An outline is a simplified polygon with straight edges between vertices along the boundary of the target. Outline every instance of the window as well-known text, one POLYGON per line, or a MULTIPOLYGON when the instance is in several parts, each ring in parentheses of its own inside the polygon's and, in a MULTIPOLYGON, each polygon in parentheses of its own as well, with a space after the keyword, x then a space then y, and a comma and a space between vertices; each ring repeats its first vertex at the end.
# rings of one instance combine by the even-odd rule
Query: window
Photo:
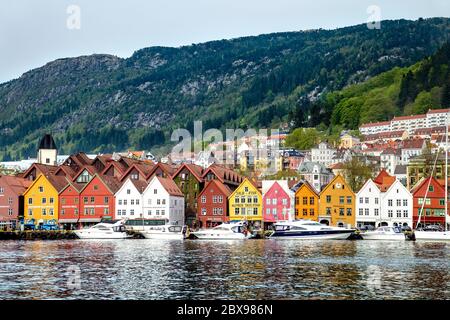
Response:
POLYGON ((266 210, 266 214, 269 215, 270 215, 270 208, 267 208, 266 210))
POLYGON ((429 192, 434 192, 434 186, 430 185, 429 188, 429 192))
MULTIPOLYGON (((140 201, 139 199, 136 199, 135 203, 136 201, 136 205, 139 205, 140 201)), ((176 200, 175 199, 175 201, 176 201, 176 200)), ((176 204, 176 203, 175 202, 175 204, 176 204)))
POLYGON ((90 215, 95 215, 95 209, 94 208, 90 208, 89 212, 90 210, 90 215))
POLYGON ((310 211, 310 216, 314 216, 315 214, 314 209, 311 208, 310 211))
POLYGON ((130 215, 134 216, 134 214, 135 210, 134 209, 130 209, 130 215))
POLYGON ((347 208, 347 210, 346 211, 348 212, 346 212, 347 216, 352 216, 352 209, 351 208, 347 208))
POLYGON ((219 203, 223 203, 223 196, 221 195, 218 196, 218 201, 219 203))
POLYGON ((28 215, 31 216, 33 215, 33 213, 32 209, 28 209, 28 215))
POLYGON ((273 205, 277 205, 277 200, 275 197, 273 200, 272 198, 272 203, 273 205))
POLYGON ((94 185, 93 190, 98 190, 99 189, 98 185, 94 185))
POLYGON ((95 197, 91 197, 90 200, 91 204, 95 203, 95 197))
POLYGON ((388 210, 388 217, 391 218, 393 217, 393 210, 388 210))
POLYGON ((32 198, 28 198, 28 204, 31 205, 33 204, 33 199, 32 198))
POLYGON ((275 215, 277 214, 277 209, 275 208, 272 209, 272 214, 275 215))
POLYGON ((397 218, 401 218, 402 214, 401 210, 397 210, 396 215, 397 213, 397 218))
POLYGON ((239 212, 240 214, 239 208, 235 208, 235 215, 239 215, 239 212))
POLYGON ((79 203, 79 199, 77 196, 74 200, 74 203, 77 204, 79 203))
POLYGON ((327 195, 326 197, 326 201, 327 203, 331 203, 331 195, 327 195))
POLYGON ((379 198, 375 198, 375 204, 379 204, 379 198))
POLYGON ((217 203, 217 196, 213 196, 212 200, 213 204, 217 203))
POLYGON ((445 206, 445 199, 441 199, 440 198, 439 203, 441 206, 445 206))
POLYGON ((120 205, 122 205, 122 200, 120 198, 118 201, 119 206, 120 205))
POLYGON ((347 196, 347 204, 352 204, 352 197, 351 196, 347 196))
POLYGON ((46 209, 44 208, 43 207, 42 211, 41 211, 43 216, 47 215, 46 214, 46 209))
POLYGON ((65 215, 65 209, 62 209, 61 211, 61 215, 65 215))
POLYGON ((340 216, 344 216, 344 208, 339 208, 339 214, 340 216))
POLYGON ((393 205, 393 201, 394 200, 390 199, 388 201, 388 206, 392 207, 393 205))
POLYGON ((365 215, 368 216, 369 214, 369 210, 370 209, 366 208, 365 208, 364 212, 365 210, 365 215))
MULTIPOLYGON (((123 202, 124 205, 127 205, 127 199, 124 199, 123 202)), ((151 200, 149 200, 149 204, 151 204, 151 200)))
POLYGON ((375 208, 374 211, 375 216, 379 216, 379 209, 377 208, 375 208))
POLYGON ((249 187, 245 187, 244 189, 244 193, 245 191, 247 193, 249 189, 247 188, 249 187))
POLYGON ((269 205, 271 204, 271 199, 269 198, 266 199, 266 204, 269 205))
POLYGON ((38 188, 40 193, 43 193, 44 191, 44 190, 43 186, 39 186, 39 188, 38 188))
POLYGON ((359 198, 359 203, 362 204, 363 204, 364 200, 364 198, 362 197, 359 198))
POLYGON ((248 204, 252 203, 252 198, 250 195, 247 199, 247 203, 250 203, 248 204))
POLYGON ((240 198, 239 197, 235 197, 235 203, 238 204, 240 203, 240 198))
POLYGON ((360 207, 358 212, 361 217, 363 214, 363 209, 361 208, 360 207))
POLYGON ((403 199, 403 206, 408 206, 408 200, 407 199, 403 199))
POLYGON ((46 198, 44 198, 46 197, 42 198, 42 204, 46 204, 46 198))
POLYGON ((245 203, 245 198, 243 195, 241 198, 241 203, 245 203))
POLYGON ((399 206, 401 206, 401 199, 397 199, 396 201, 396 205, 399 206))
POLYGON ((408 217, 408 210, 404 210, 403 213, 403 217, 406 218, 408 217))
POLYGON ((295 205, 299 205, 299 197, 295 197, 295 205))
POLYGON ((66 203, 66 198, 61 198, 61 204, 65 205, 66 203))
POLYGON ((326 215, 331 215, 331 207, 327 207, 326 210, 326 215))
MULTIPOLYGON (((314 205, 315 202, 314 197, 310 197, 309 205, 310 203, 310 205, 314 205)), ((287 204, 287 201, 286 202, 287 204)))
POLYGON ((131 205, 134 205, 134 199, 131 199, 130 202, 131 205))
POLYGON ((157 194, 157 189, 154 189, 154 194, 157 194))
POLYGON ((109 204, 109 197, 104 197, 104 204, 109 204))
POLYGON ((54 210, 55 209, 51 208, 49 210, 49 215, 53 216, 54 214, 54 210))
POLYGON ((88 197, 83 197, 83 203, 86 204, 88 203, 88 197))
POLYGON ((365 199, 365 203, 368 204, 369 204, 369 199, 367 196, 365 199))
POLYGON ((74 214, 77 215, 79 214, 79 212, 77 208, 74 209, 74 214))
POLYGON ((308 201, 308 198, 307 197, 303 197, 303 205, 307 205, 308 201))
POLYGON ((258 215, 258 208, 253 208, 253 215, 258 215))
POLYGON ((2 187, 0 187, 0 194, 4 194, 4 188, 2 187))
POLYGON ((86 215, 88 214, 88 208, 84 208, 83 214, 86 215))
POLYGON ((117 211, 117 215, 120 216, 122 211, 120 209, 118 210, 117 211))
POLYGON ((52 204, 54 203, 54 198, 50 197, 52 198, 49 198, 49 203, 52 204))
POLYGON ((126 192, 128 195, 131 194, 131 190, 129 189, 127 189, 126 192))
POLYGON ((344 201, 345 197, 344 196, 340 196, 339 198, 339 202, 340 204, 344 204, 344 201))
POLYGON ((159 199, 157 199, 157 205, 160 205, 161 204, 161 200, 159 199))

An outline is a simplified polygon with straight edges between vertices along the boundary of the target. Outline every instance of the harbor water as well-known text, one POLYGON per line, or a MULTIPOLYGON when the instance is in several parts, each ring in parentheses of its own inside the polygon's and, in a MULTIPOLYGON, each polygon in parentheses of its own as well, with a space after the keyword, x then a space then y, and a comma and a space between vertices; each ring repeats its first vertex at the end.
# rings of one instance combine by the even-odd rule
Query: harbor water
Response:
POLYGON ((266 240, 232 241, 185 241, 129 240, 114 241, 104 240, 0 241, 0 299, 450 299, 450 243, 395 241, 303 241, 270 239, 266 240))

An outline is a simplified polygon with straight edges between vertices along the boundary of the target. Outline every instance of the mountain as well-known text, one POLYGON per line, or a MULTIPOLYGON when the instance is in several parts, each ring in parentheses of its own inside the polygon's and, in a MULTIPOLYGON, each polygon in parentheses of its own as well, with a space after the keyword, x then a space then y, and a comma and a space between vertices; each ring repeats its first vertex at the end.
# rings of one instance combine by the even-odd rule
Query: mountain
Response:
POLYGON ((343 89, 324 94, 319 100, 312 104, 311 108, 317 111, 322 117, 323 125, 332 129, 337 126, 337 131, 344 129, 357 129, 361 124, 365 123, 390 120, 395 116, 421 114, 426 113, 429 109, 450 108, 450 43, 446 43, 433 55, 424 59, 409 67, 397 67, 373 77, 361 83, 347 86, 343 89), (332 114, 329 118, 323 115, 332 114))
POLYGON ((432 54, 450 38, 450 18, 433 18, 431 19, 382 21, 380 29, 368 29, 365 24, 333 30, 316 30, 280 33, 209 42, 176 48, 152 47, 137 51, 130 58, 124 59, 108 55, 96 55, 56 60, 40 68, 27 72, 19 78, 0 85, 0 159, 21 158, 35 155, 37 141, 45 132, 52 132, 62 153, 69 153, 81 150, 88 152, 108 152, 130 148, 147 149, 170 142, 170 135, 174 128, 192 129, 194 120, 203 120, 203 128, 221 128, 275 127, 294 118, 302 124, 311 125, 330 122, 332 112, 321 113, 311 107, 325 94, 369 79, 392 68, 409 66, 432 54))

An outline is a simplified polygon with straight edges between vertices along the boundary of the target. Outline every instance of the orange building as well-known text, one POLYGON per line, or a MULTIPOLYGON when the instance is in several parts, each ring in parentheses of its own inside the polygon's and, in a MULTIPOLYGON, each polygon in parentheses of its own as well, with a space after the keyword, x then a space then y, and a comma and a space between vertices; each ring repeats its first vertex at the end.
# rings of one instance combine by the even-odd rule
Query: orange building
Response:
POLYGON ((354 227, 355 225, 355 195, 344 179, 341 175, 337 175, 322 191, 320 194, 319 215, 319 222, 333 226, 354 227))
POLYGON ((307 219, 309 220, 318 221, 319 209, 319 195, 311 185, 307 181, 303 181, 301 185, 297 190, 295 194, 295 219, 307 219))

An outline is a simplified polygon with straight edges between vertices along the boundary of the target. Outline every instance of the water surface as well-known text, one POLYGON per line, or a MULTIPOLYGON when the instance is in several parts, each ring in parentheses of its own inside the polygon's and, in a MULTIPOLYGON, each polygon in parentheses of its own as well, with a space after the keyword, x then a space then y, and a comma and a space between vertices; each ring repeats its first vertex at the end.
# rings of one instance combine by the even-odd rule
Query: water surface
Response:
POLYGON ((8 241, 0 242, 0 299, 450 299, 450 243, 416 242, 260 240, 238 241, 209 241, 101 240, 60 241, 8 241))

